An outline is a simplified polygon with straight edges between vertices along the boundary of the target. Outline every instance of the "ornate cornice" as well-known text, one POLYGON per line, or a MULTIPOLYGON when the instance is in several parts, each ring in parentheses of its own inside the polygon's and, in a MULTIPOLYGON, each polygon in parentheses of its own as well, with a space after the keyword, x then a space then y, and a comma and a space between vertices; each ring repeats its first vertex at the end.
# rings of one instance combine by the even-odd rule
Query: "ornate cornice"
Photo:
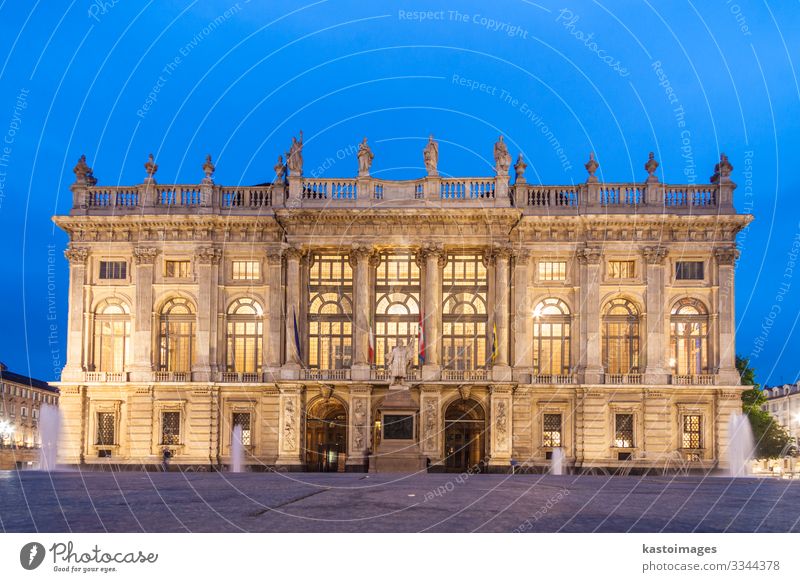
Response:
POLYGON ((73 265, 85 265, 88 259, 89 253, 88 249, 81 247, 75 247, 71 246, 65 250, 64 253, 65 258, 73 265))
POLYGON ((649 246, 643 248, 641 251, 646 263, 652 265, 663 265, 668 255, 668 249, 658 246, 649 246))

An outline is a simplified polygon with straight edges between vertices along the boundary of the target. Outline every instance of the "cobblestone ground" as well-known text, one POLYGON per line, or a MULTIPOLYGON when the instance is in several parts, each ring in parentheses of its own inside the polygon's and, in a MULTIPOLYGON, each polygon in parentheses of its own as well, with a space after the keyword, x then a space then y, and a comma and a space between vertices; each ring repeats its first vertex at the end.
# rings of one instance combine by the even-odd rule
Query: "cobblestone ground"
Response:
POLYGON ((275 532, 503 532, 522 531, 545 532, 800 532, 800 482, 760 479, 701 478, 502 475, 393 475, 280 473, 225 473, 57 472, 53 473, 0 471, 0 528, 7 532, 275 532))

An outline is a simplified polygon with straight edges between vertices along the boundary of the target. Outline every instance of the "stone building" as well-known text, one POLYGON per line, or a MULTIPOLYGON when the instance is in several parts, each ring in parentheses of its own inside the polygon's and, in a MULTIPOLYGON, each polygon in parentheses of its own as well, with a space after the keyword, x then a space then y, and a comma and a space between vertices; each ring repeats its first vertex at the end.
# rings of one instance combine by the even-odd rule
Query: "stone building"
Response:
POLYGON ((781 426, 783 426, 794 440, 795 446, 800 440, 800 381, 796 383, 770 387, 765 387, 763 393, 767 400, 763 407, 763 409, 769 412, 781 426))
POLYGON ((60 452, 65 463, 153 464, 169 448, 177 465, 229 465, 233 425, 241 425, 247 465, 302 470, 362 470, 384 430, 377 412, 390 384, 384 358, 400 339, 414 347, 407 378, 418 409, 412 436, 433 470, 463 470, 478 465, 505 472, 513 463, 544 467, 556 447, 575 470, 663 466, 672 460, 698 468, 725 467, 728 415, 741 409, 739 379, 734 364, 734 292, 735 236, 752 217, 735 213, 730 163, 723 154, 709 185, 660 184, 652 154, 645 165, 646 179, 638 183, 602 183, 595 174, 598 164, 591 155, 585 184, 528 185, 521 155, 509 180, 510 156, 501 138, 495 146, 495 176, 446 179, 438 174, 438 145, 432 136, 424 148, 425 177, 403 181, 378 180, 369 174, 373 155, 366 140, 360 146, 357 178, 311 179, 302 176, 302 134, 276 166, 272 184, 249 187, 215 185, 210 156, 203 167, 205 178, 197 185, 158 185, 152 155, 142 185, 100 187, 83 157, 76 167, 72 211, 53 220, 69 234, 70 304, 67 363, 60 382, 66 433, 60 452))
POLYGON ((46 382, 13 372, 8 370, 5 364, 0 363, 0 470, 26 467, 38 463, 41 440, 39 432, 40 411, 43 405, 58 406, 58 391, 46 382))

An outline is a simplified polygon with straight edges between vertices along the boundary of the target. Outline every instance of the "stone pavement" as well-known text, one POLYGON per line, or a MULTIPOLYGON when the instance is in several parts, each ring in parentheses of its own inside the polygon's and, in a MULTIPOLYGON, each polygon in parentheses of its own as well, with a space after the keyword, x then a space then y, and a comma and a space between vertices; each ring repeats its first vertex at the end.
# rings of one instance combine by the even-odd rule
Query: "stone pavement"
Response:
POLYGON ((557 532, 800 532, 800 483, 770 479, 733 479, 718 477, 639 477, 422 474, 418 475, 277 473, 169 473, 64 471, 52 473, 4 471, 0 473, 0 530, 7 532, 465 532, 557 532))

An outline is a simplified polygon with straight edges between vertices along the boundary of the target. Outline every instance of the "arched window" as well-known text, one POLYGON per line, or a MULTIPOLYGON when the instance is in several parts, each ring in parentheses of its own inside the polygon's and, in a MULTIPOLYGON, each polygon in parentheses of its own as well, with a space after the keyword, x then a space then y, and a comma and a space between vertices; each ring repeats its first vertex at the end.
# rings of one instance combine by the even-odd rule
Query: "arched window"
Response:
POLYGON ((99 304, 95 312, 93 358, 94 371, 111 372, 124 372, 129 362, 130 338, 130 310, 126 303, 116 298, 109 298, 99 304))
MULTIPOLYGON (((488 284, 487 271, 481 254, 449 253, 443 274, 442 349, 444 368, 454 370, 472 370, 485 367, 487 363, 487 304, 488 284)), ((436 341, 435 337, 426 341, 436 341)))
POLYGON ((640 346, 639 323, 639 311, 633 303, 625 299, 612 299, 606 304, 603 315, 603 361, 606 374, 630 374, 639 372, 639 354, 640 346))
POLYGON ((571 323, 570 310, 564 302, 556 298, 547 298, 540 302, 533 311, 533 366, 535 375, 561 375, 570 373, 570 327, 571 323))
POLYGON ((195 311, 192 303, 185 298, 175 298, 170 300, 161 308, 159 332, 159 356, 158 369, 164 371, 187 372, 191 371, 193 360, 195 311))
POLYGON ((263 329, 263 309, 258 302, 250 298, 240 298, 231 303, 227 312, 227 372, 256 373, 261 372, 263 329))
POLYGON ((324 370, 350 368, 352 359, 352 319, 353 275, 348 255, 328 254, 312 254, 309 275, 309 308, 308 312, 309 342, 308 364, 310 368, 324 370))
POLYGON ((384 366, 386 356, 396 345, 398 340, 402 340, 413 353, 411 360, 414 366, 418 366, 418 347, 414 347, 417 341, 420 312, 420 270, 416 263, 414 253, 388 252, 380 255, 380 263, 376 270, 375 303, 375 364, 379 367, 384 366))
POLYGON ((671 312, 671 356, 670 363, 676 375, 694 375, 708 373, 708 314, 704 305, 696 299, 685 298, 678 301, 674 306, 671 312))

